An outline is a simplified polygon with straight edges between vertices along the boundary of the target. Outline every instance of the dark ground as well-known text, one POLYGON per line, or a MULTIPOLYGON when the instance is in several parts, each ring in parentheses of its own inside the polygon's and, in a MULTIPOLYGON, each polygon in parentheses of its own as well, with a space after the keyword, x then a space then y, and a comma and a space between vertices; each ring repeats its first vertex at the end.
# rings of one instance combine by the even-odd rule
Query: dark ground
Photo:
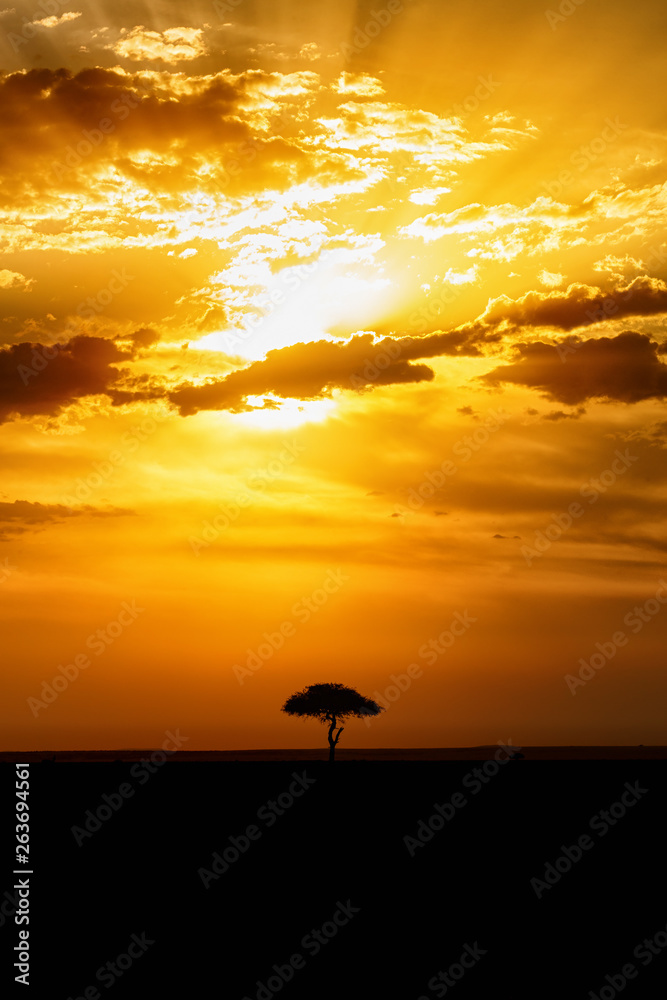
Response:
MULTIPOLYGON (((31 881, 30 912, 31 988, 16 987, 16 995, 49 1000, 98 996, 272 1000, 347 998, 518 998, 567 1000, 615 989, 628 962, 637 970, 617 992, 629 1000, 663 997, 667 969, 667 950, 632 952, 667 927, 667 824, 665 764, 659 760, 532 760, 547 748, 523 749, 524 758, 495 764, 495 747, 460 751, 468 756, 448 761, 346 761, 342 750, 339 767, 316 759, 186 765, 175 754, 167 767, 141 750, 133 762, 77 763, 31 762, 31 881), (563 859, 538 897, 532 884, 584 834, 591 843, 574 864, 563 859), (117 975, 104 967, 126 953, 133 934, 152 942, 117 975), (485 953, 446 988, 435 976, 477 949, 485 953), (332 918, 347 903, 358 910, 338 929, 332 918), (409 850, 405 840, 421 831, 426 842, 409 850), (327 929, 317 955, 311 930, 327 929), (303 960, 290 977, 286 967, 297 952, 303 960)), ((14 766, 3 753, 0 766, 3 838, 0 893, 1 989, 13 996, 12 950, 18 939, 12 909, 14 854, 14 766)))

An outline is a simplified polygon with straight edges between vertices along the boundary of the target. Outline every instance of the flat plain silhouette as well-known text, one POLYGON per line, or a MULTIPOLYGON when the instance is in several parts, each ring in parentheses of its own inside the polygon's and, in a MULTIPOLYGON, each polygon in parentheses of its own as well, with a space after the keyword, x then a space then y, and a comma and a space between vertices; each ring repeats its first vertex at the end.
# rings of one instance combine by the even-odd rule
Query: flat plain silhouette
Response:
POLYGON ((329 746, 329 762, 333 763, 335 758, 335 749, 343 729, 342 725, 334 736, 338 722, 352 716, 360 717, 379 714, 384 709, 371 699, 364 697, 354 689, 337 682, 311 685, 289 697, 281 709, 288 714, 303 717, 313 717, 329 724, 328 734, 329 746))

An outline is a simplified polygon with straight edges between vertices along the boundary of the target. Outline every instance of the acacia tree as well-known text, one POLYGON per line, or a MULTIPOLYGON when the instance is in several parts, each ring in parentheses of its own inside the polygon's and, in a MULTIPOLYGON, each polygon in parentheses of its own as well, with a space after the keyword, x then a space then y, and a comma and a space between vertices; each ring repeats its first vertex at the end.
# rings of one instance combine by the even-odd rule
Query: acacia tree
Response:
POLYGON ((329 762, 334 762, 335 749, 343 729, 342 725, 335 734, 337 723, 351 716, 360 717, 379 714, 384 709, 371 699, 364 697, 354 689, 337 682, 311 685, 289 697, 281 709, 288 714, 303 717, 313 717, 329 724, 328 732, 329 748, 329 762))

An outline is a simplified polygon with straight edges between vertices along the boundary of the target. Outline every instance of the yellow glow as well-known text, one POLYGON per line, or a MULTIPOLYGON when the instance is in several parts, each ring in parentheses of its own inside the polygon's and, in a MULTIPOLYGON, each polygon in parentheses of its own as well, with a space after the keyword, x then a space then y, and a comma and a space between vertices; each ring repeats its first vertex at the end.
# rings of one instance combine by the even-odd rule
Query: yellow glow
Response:
POLYGON ((245 3, 201 4, 198 19, 185 4, 147 4, 143 28, 130 4, 89 4, 28 29, 25 5, 3 11, 2 96, 0 335, 0 610, 6 666, 0 719, 6 747, 154 746, 179 725, 195 747, 308 746, 311 732, 280 718, 279 707, 289 691, 325 679, 383 693, 416 662, 425 668, 380 722, 344 733, 349 746, 465 746, 513 736, 519 742, 665 742, 664 609, 576 697, 564 679, 623 627, 629 611, 654 597, 667 543, 664 513, 667 398, 666 128, 658 105, 664 82, 663 3, 602 4, 458 3, 245 3), (87 644, 133 598, 145 610, 81 676, 34 716, 27 704, 60 672, 87 644), (296 630, 243 685, 234 671, 289 619, 296 630), (466 612, 476 623, 437 657, 431 642, 466 612), (319 591, 328 597, 309 617, 295 611, 319 591), (340 592, 323 587, 329 569, 342 574, 340 592), (621 475, 614 470, 627 448, 635 458, 621 475))
POLYGON ((255 410, 232 415, 234 421, 249 427, 266 430, 288 429, 295 428, 307 423, 318 423, 324 421, 335 410, 337 405, 334 399, 317 400, 313 401, 277 400, 273 397, 258 397, 250 396, 247 401, 252 405, 262 406, 265 400, 275 400, 279 405, 279 409, 268 408, 255 410))
MULTIPOLYGON (((236 328, 207 335, 190 344, 194 349, 216 350, 254 360, 263 359, 269 351, 301 343, 331 339, 328 330, 367 329, 375 322, 384 318, 396 304, 398 290, 387 276, 365 277, 346 269, 342 274, 335 254, 335 252, 312 263, 284 269, 272 276, 267 269, 254 271, 253 279, 266 281, 260 293, 238 298, 236 304, 253 309, 236 328), (260 309, 264 311, 263 317, 257 313, 260 309)), ((360 254, 353 251, 349 262, 352 267, 360 254)), ((226 300, 229 307, 231 295, 226 300)))

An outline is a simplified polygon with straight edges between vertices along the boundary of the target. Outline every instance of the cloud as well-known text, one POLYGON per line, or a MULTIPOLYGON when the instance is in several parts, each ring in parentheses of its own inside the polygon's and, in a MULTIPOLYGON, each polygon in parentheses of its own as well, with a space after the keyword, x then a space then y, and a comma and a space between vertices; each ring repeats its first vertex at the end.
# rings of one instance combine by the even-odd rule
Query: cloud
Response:
POLYGON ((604 258, 593 263, 592 268, 596 271, 607 272, 615 276, 621 276, 627 271, 640 271, 644 269, 643 262, 627 254, 623 258, 616 255, 607 254, 604 258))
POLYGON ((4 541, 33 530, 38 530, 46 524, 59 522, 73 516, 111 517, 132 514, 130 510, 118 508, 101 509, 86 505, 72 508, 59 504, 45 504, 23 500, 16 500, 12 502, 0 502, 0 540, 4 541))
MULTIPOLYGON (((636 332, 628 331, 613 338, 606 337, 581 341, 565 356, 556 347, 545 343, 518 344, 519 359, 513 363, 501 366, 479 378, 488 385, 512 384, 538 390, 547 398, 573 406, 594 398, 613 400, 629 404, 652 398, 663 398, 667 396, 667 365, 661 363, 658 356, 658 345, 647 336, 636 332)), ((548 419, 560 419, 553 415, 548 419)))
POLYGON ((451 188, 443 186, 438 187, 427 187, 417 190, 411 192, 408 200, 416 204, 425 204, 432 205, 436 203, 442 195, 451 192, 451 188))
POLYGON ((343 95, 352 94, 358 97, 372 97, 383 95, 385 91, 381 81, 377 78, 365 73, 354 73, 343 71, 333 85, 333 90, 338 93, 343 95))
POLYGON ((20 273, 5 269, 0 270, 0 290, 19 288, 26 290, 33 284, 33 280, 27 278, 20 273))
MULTIPOLYGON (((324 115, 315 119, 325 132, 319 141, 348 151, 370 149, 384 157, 394 154, 402 154, 401 163, 397 164, 401 176, 406 176, 406 166, 428 160, 431 184, 435 180, 448 180, 461 165, 483 159, 495 152, 511 148, 506 141, 492 137, 492 141, 472 141, 458 118, 441 117, 431 112, 393 102, 370 100, 368 90, 374 87, 373 78, 363 74, 362 93, 357 89, 349 95, 354 99, 338 105, 334 115, 324 115)), ((426 239, 437 239, 442 233, 434 235, 428 226, 448 217, 431 214, 413 224, 425 223, 427 228, 414 231, 412 226, 403 227, 398 232, 408 236, 422 236, 426 239)), ((515 206, 504 206, 511 217, 503 225, 516 223, 517 210, 515 206)), ((344 87, 352 87, 354 78, 349 74, 341 80, 344 87)), ((483 231, 490 231, 495 226, 480 224, 483 231)), ((487 211, 483 206, 473 206, 481 214, 487 211)), ((522 135, 513 140, 514 146, 521 141, 522 135)), ((481 228, 477 220, 472 229, 481 228)), ((553 214, 553 206, 548 209, 553 214)), ((337 85, 341 86, 340 76, 337 85)))
POLYGON ((634 441, 644 443, 652 447, 656 447, 662 449, 667 449, 667 421, 656 421, 647 426, 637 430, 625 433, 620 435, 621 439, 625 441, 634 441))
MULTIPOLYGON (((470 203, 447 213, 430 212, 398 230, 404 236, 420 239, 427 243, 452 235, 470 239, 485 236, 485 248, 478 248, 473 255, 483 257, 498 257, 497 248, 487 249, 490 235, 505 229, 511 230, 508 239, 517 231, 521 237, 519 245, 521 251, 526 251, 528 232, 543 230, 554 230, 580 224, 580 220, 572 216, 567 207, 540 196, 530 205, 522 207, 509 203, 490 206, 480 203, 470 203)), ((496 138, 493 143, 465 143, 459 139, 455 159, 468 162, 479 157, 484 153, 509 148, 496 138)), ((452 119, 449 128, 461 128, 452 119)), ((513 252, 503 254, 508 259, 517 254, 513 252)))
POLYGON ((308 42, 301 46, 299 53, 300 57, 309 61, 315 61, 321 58, 321 52, 316 42, 308 42))
MULTIPOLYGON (((27 249, 26 239, 39 237, 39 249, 43 249, 44 233, 61 233, 63 204, 53 205, 54 191, 69 191, 84 184, 91 199, 98 196, 102 204, 145 191, 173 214, 173 196, 185 190, 200 204, 203 195, 223 199, 243 193, 284 189, 317 176, 331 181, 366 178, 362 170, 355 170, 335 151, 301 148, 297 139, 286 139, 274 131, 294 119, 294 105, 306 107, 319 77, 310 73, 284 74, 252 71, 237 75, 224 70, 212 76, 184 78, 181 74, 91 68, 73 74, 67 69, 29 71, 0 76, 0 128, 13 140, 0 145, 0 171, 3 205, 14 205, 18 194, 42 207, 45 197, 53 215, 31 229, 6 224, 3 235, 21 236, 15 250, 27 249), (116 189, 107 176, 102 183, 97 173, 108 166, 118 178, 116 189)), ((220 211, 212 205, 210 228, 220 232, 220 211)), ((80 229, 81 213, 71 215, 65 230, 80 229)), ((69 235, 68 242, 79 249, 84 242, 69 235)))
POLYGON ((544 269, 539 272, 537 276, 541 283, 551 288, 557 287, 562 284, 565 279, 563 275, 559 273, 548 271, 544 269))
POLYGON ((249 54, 256 55, 262 58, 262 63, 267 64, 267 57, 278 62, 293 62, 297 59, 302 59, 309 62, 315 61, 321 58, 321 52, 317 43, 311 42, 303 44, 297 52, 293 49, 286 49, 278 46, 276 42, 268 42, 266 43, 258 43, 256 47, 252 47, 247 50, 249 54))
POLYGON ((130 345, 132 352, 147 349, 156 344, 160 340, 160 336, 155 330, 145 327, 139 329, 128 335, 122 335, 115 338, 117 341, 126 342, 130 345))
MULTIPOLYGON (((322 398, 329 395, 333 389, 356 391, 371 389, 375 386, 430 381, 436 376, 429 366, 409 363, 418 359, 445 356, 483 356, 467 333, 454 332, 437 332, 424 337, 388 337, 375 341, 372 334, 360 334, 343 343, 324 341, 301 343, 270 351, 265 359, 230 373, 225 378, 198 385, 186 382, 168 394, 168 398, 184 416, 203 410, 228 410, 237 412, 253 408, 247 402, 248 397, 267 394, 303 400, 322 398)), ((150 385, 140 393, 110 391, 111 398, 116 403, 157 398, 162 393, 150 385)))
MULTIPOLYGON (((161 380, 148 374, 132 374, 131 369, 117 366, 140 358, 159 341, 159 335, 149 327, 108 339, 80 335, 67 342, 48 347, 37 343, 20 343, 0 350, 0 423, 19 417, 55 415, 84 396, 106 395, 114 406, 168 398, 185 417, 201 410, 229 410, 235 412, 255 409, 248 397, 266 396, 310 400, 329 396, 333 390, 364 391, 374 387, 434 380, 434 371, 426 365, 410 363, 422 357, 480 355, 478 348, 459 333, 438 333, 422 338, 386 338, 376 341, 372 333, 358 335, 343 343, 326 341, 310 342, 270 351, 265 359, 203 384, 186 382, 169 391, 161 380)), ((264 407, 279 407, 277 400, 265 399, 264 407)))
POLYGON ((40 344, 22 343, 0 350, 0 424, 15 416, 53 415, 69 404, 84 396, 106 393, 122 373, 115 364, 132 359, 134 350, 124 351, 112 341, 79 335, 66 343, 45 347, 40 344))
POLYGON ((68 11, 59 16, 51 16, 37 20, 32 22, 32 25, 47 28, 53 28, 63 23, 72 21, 82 16, 82 12, 68 11))
POLYGON ((397 349, 404 360, 411 360, 443 356, 467 356, 478 357, 482 356, 482 352, 476 345, 476 341, 495 340, 500 337, 479 335, 467 330, 446 331, 448 332, 437 331, 422 337, 386 338, 378 343, 379 351, 397 349))
POLYGON ((249 409, 246 397, 270 394, 283 398, 312 399, 325 397, 334 389, 360 389, 377 385, 430 381, 435 377, 433 371, 425 365, 411 365, 405 357, 395 360, 383 353, 390 341, 386 340, 374 345, 372 334, 362 334, 344 343, 324 341, 303 343, 269 352, 266 359, 231 373, 224 379, 202 385, 185 384, 169 394, 170 401, 179 408, 182 415, 189 415, 205 409, 238 411, 249 409), (382 368, 375 364, 381 353, 387 359, 382 368))
POLYGON ((542 419, 551 422, 557 422, 566 419, 579 419, 586 412, 585 407, 581 406, 576 409, 576 410, 569 412, 558 410, 551 411, 545 414, 542 419))
POLYGON ((586 326, 611 318, 617 319, 632 315, 651 315, 667 311, 667 283, 657 278, 639 276, 628 284, 616 286, 607 291, 584 284, 572 283, 564 290, 545 293, 532 290, 515 301, 504 295, 490 301, 484 313, 468 328, 483 331, 503 325, 516 328, 533 327, 550 327, 568 331, 578 327, 586 326))
POLYGON ((123 27, 120 39, 107 47, 112 49, 116 55, 133 61, 152 60, 160 60, 172 63, 196 58, 207 53, 207 48, 203 38, 203 30, 198 28, 180 27, 169 28, 162 32, 147 30, 142 24, 132 28, 129 32, 123 27))

